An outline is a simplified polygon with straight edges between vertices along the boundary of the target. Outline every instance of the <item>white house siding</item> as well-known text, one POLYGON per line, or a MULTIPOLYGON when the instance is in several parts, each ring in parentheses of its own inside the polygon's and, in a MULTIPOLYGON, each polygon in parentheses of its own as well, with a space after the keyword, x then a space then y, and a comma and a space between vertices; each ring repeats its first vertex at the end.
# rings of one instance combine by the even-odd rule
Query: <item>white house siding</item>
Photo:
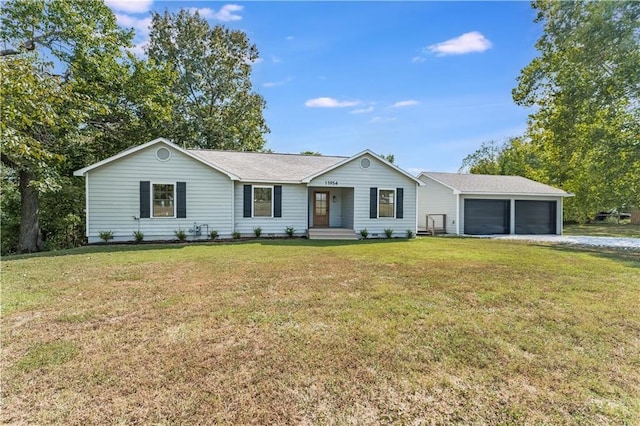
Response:
MULTIPOLYGON (((330 188, 334 187, 353 188, 354 211, 353 228, 356 232, 366 228, 371 237, 384 237, 384 229, 389 228, 394 231, 394 236, 406 236, 408 230, 416 231, 416 213, 417 183, 413 180, 372 156, 364 155, 346 163, 339 167, 317 177, 309 182, 309 187, 320 188, 330 188), (403 205, 403 218, 382 218, 370 219, 369 211, 370 201, 370 187, 375 187, 379 189, 389 189, 404 188, 403 205), (362 158, 368 158, 371 163, 369 168, 363 169, 360 164, 362 158)), ((343 189, 343 204, 348 197, 348 190, 343 189)))
POLYGON ((207 224, 209 230, 217 230, 221 236, 230 236, 233 229, 231 194, 232 185, 229 177, 163 144, 156 144, 88 172, 89 216, 87 231, 89 243, 101 241, 98 234, 102 231, 111 231, 114 235, 114 241, 124 241, 133 240, 133 231, 139 230, 143 232, 145 240, 175 239, 174 231, 180 229, 186 231, 189 240, 195 237, 187 231, 195 224, 207 224), (186 182, 186 218, 145 218, 136 220, 140 215, 140 181, 148 181, 152 183, 167 183, 186 182), (173 153, 168 161, 159 161, 154 154, 161 145, 166 147, 173 153))
POLYGON ((262 236, 286 236, 285 229, 291 225, 295 230, 295 235, 300 235, 306 233, 307 225, 306 219, 307 211, 307 190, 305 185, 301 184, 293 184, 245 182, 235 182, 235 198, 234 202, 235 210, 235 218, 234 229, 243 236, 254 236, 254 229, 260 227, 262 231, 262 236), (247 218, 243 217, 244 195, 244 185, 261 186, 267 186, 282 185, 282 217, 253 217, 247 218))
POLYGON ((354 229, 354 188, 342 188, 341 215, 341 227, 347 228, 354 229))
POLYGON ((510 200, 510 234, 515 234, 515 200, 521 200, 544 201, 557 201, 556 218, 556 232, 558 235, 562 234, 563 223, 562 219, 563 213, 562 197, 546 196, 538 196, 521 194, 513 195, 506 194, 484 195, 465 194, 460 196, 460 225, 459 230, 460 234, 464 233, 464 208, 465 199, 485 199, 510 200))
POLYGON ((418 187, 418 229, 427 229, 427 220, 426 218, 428 214, 446 214, 446 232, 450 234, 455 234, 457 217, 456 202, 457 195, 453 193, 453 190, 425 176, 421 176, 420 180, 424 182, 425 186, 418 187))

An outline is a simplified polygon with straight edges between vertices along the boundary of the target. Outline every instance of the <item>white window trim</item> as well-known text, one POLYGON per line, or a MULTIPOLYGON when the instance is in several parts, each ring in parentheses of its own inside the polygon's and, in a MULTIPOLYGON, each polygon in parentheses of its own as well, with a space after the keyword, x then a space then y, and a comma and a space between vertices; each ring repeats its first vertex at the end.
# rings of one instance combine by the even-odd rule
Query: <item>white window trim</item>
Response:
POLYGON ((176 195, 177 187, 177 182, 151 182, 150 193, 150 219, 176 219, 177 203, 176 195), (173 216, 154 216, 154 185, 173 185, 173 216))
POLYGON ((397 192, 395 188, 378 188, 378 197, 377 201, 378 205, 377 211, 379 220, 380 219, 395 219, 396 217, 397 192), (381 191, 392 191, 393 193, 393 197, 394 201, 393 206, 393 215, 391 216, 380 216, 380 209, 381 191))
POLYGON ((252 218, 273 218, 274 216, 274 187, 272 184, 271 186, 267 185, 253 185, 252 188, 252 202, 251 206, 252 210, 252 218), (270 216, 255 216, 255 189, 258 188, 267 188, 271 189, 271 207, 270 216))
POLYGON ((162 162, 166 162, 170 160, 172 156, 172 152, 171 151, 168 147, 163 146, 159 146, 155 151, 155 156, 158 161, 162 162), (158 154, 159 151, 163 149, 166 149, 168 152, 168 157, 165 159, 160 158, 158 154))

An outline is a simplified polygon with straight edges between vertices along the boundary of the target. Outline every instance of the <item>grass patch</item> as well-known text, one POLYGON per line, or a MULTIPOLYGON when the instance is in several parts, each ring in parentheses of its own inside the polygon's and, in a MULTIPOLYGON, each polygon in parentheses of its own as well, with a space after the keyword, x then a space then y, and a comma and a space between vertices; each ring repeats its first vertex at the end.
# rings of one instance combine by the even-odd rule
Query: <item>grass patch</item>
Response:
POLYGON ((350 242, 271 240, 234 243, 154 246, 92 247, 45 255, 9 258, 2 261, 3 294, 2 337, 3 405, 0 422, 29 424, 154 423, 280 424, 285 423, 340 424, 348 423, 631 424, 640 423, 640 253, 527 244, 517 241, 456 238, 428 238, 409 240, 370 240, 350 242))
POLYGON ((607 222, 583 224, 577 224, 565 225, 562 232, 567 235, 603 236, 612 237, 627 237, 640 238, 640 225, 633 225, 627 220, 618 224, 614 222, 607 222))
POLYGON ((65 341, 58 341, 49 343, 39 343, 29 349, 28 353, 17 361, 16 367, 25 372, 29 372, 50 366, 54 366, 63 364, 73 359, 78 353, 78 348, 74 343, 65 341))

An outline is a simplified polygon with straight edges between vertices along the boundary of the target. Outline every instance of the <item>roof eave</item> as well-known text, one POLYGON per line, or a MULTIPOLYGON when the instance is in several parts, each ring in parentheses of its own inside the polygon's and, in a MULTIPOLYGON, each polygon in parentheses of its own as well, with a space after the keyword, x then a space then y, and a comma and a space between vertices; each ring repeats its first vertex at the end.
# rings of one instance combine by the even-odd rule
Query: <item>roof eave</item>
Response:
POLYGON ((355 160, 363 155, 368 154, 387 165, 398 172, 404 175, 412 180, 420 186, 424 186, 424 183, 414 176, 406 172, 370 150, 367 149, 351 157, 345 159, 335 164, 320 171, 302 179, 301 183, 308 183, 315 178, 331 171, 342 166, 343 165, 355 160))
POLYGON ((237 176, 211 164, 205 160, 195 155, 164 138, 158 138, 132 148, 128 149, 108 158, 73 172, 73 176, 84 176, 90 171, 115 161, 119 160, 119 159, 147 148, 158 143, 163 143, 191 158, 223 174, 227 176, 232 180, 239 180, 241 179, 237 176))

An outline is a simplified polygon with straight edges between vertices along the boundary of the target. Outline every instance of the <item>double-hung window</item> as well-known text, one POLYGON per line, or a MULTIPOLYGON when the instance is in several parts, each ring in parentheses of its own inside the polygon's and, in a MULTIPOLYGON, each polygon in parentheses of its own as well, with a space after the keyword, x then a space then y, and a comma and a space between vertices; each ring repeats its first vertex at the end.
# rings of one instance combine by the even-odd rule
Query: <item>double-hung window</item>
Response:
POLYGON ((175 184, 152 184, 152 217, 175 217, 175 184))
POLYGON ((253 186, 253 217, 273 217, 273 187, 253 186))
POLYGON ((395 218, 395 190, 379 189, 378 206, 378 217, 384 217, 395 218))

